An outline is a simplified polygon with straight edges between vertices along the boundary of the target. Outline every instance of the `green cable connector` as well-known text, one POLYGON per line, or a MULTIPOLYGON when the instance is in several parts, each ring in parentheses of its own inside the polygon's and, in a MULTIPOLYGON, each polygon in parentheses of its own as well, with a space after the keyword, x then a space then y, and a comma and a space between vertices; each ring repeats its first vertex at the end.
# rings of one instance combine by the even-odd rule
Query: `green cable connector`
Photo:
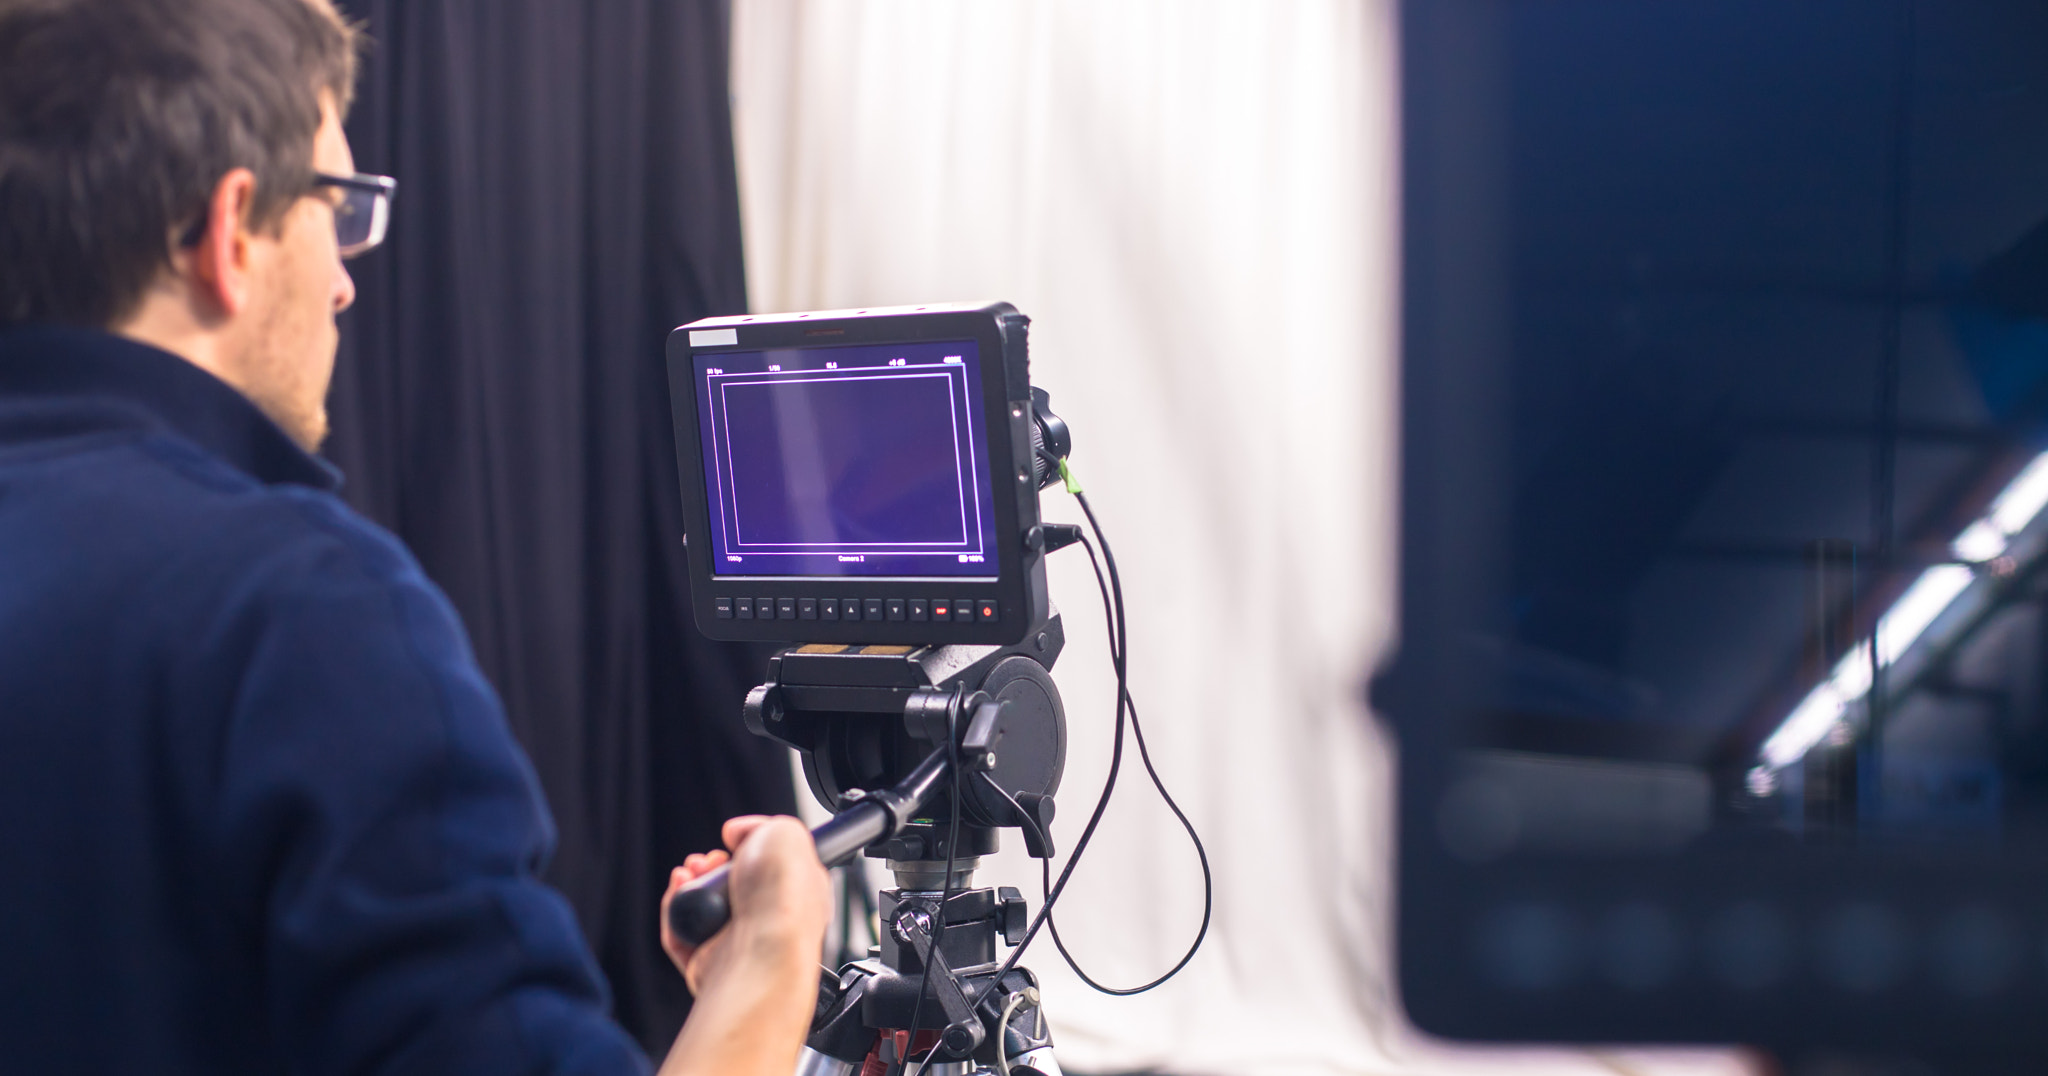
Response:
POLYGON ((1067 460, 1062 458, 1059 463, 1060 474, 1065 484, 1065 490, 1071 495, 1082 494, 1082 489, 1067 460))

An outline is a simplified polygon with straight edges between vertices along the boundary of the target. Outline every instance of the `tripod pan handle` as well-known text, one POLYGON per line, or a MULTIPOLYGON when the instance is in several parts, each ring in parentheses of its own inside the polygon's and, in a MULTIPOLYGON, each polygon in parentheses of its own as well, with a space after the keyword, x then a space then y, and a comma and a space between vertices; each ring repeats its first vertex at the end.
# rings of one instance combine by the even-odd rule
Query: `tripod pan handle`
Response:
MULTIPOLYGON (((667 912, 670 929, 677 937, 694 946, 709 940, 729 921, 731 914, 729 891, 730 864, 724 864, 691 881, 674 895, 667 912)), ((889 835, 892 825, 891 813, 878 803, 858 802, 811 831, 821 862, 830 868, 851 858, 865 846, 889 835)))

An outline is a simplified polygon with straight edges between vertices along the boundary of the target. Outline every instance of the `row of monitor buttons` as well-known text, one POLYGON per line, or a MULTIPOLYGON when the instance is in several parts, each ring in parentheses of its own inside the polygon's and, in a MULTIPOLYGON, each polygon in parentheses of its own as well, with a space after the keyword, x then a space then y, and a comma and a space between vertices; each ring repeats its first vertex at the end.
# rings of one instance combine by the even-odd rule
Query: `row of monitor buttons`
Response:
POLYGON ((769 619, 790 620, 990 623, 998 620, 998 603, 994 600, 947 599, 757 598, 715 597, 715 614, 718 619, 769 619))

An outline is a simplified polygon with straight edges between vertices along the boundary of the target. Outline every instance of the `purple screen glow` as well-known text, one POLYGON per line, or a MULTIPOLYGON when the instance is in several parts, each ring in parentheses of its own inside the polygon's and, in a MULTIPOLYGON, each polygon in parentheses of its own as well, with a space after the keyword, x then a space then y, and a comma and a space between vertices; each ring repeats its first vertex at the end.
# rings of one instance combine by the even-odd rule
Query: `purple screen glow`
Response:
POLYGON ((716 574, 728 576, 817 577, 869 576, 987 578, 996 577, 995 531, 975 342, 964 341, 702 354, 693 358, 716 574))

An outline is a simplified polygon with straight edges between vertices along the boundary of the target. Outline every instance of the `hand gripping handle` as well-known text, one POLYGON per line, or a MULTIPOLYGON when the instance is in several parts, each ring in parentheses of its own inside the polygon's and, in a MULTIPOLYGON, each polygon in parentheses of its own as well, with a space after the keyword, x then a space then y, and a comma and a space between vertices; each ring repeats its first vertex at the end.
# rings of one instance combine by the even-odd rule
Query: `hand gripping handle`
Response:
MULTIPOLYGON (((729 889, 730 864, 722 865, 695 879, 678 891, 668 908, 669 925, 676 936, 690 945, 700 945, 718 932, 731 917, 729 889)), ((829 867, 844 862, 868 844, 887 836, 890 829, 890 812, 877 802, 861 801, 811 831, 821 862, 829 867)))
MULTIPOLYGON (((948 770, 947 750, 942 748, 926 758, 902 782, 892 788, 865 794, 811 832, 821 862, 828 868, 847 861, 866 846, 899 832, 916 810, 937 787, 948 770)), ((723 865, 689 882, 669 901, 668 924, 677 937, 695 947, 714 936, 730 919, 729 865, 723 865)))

